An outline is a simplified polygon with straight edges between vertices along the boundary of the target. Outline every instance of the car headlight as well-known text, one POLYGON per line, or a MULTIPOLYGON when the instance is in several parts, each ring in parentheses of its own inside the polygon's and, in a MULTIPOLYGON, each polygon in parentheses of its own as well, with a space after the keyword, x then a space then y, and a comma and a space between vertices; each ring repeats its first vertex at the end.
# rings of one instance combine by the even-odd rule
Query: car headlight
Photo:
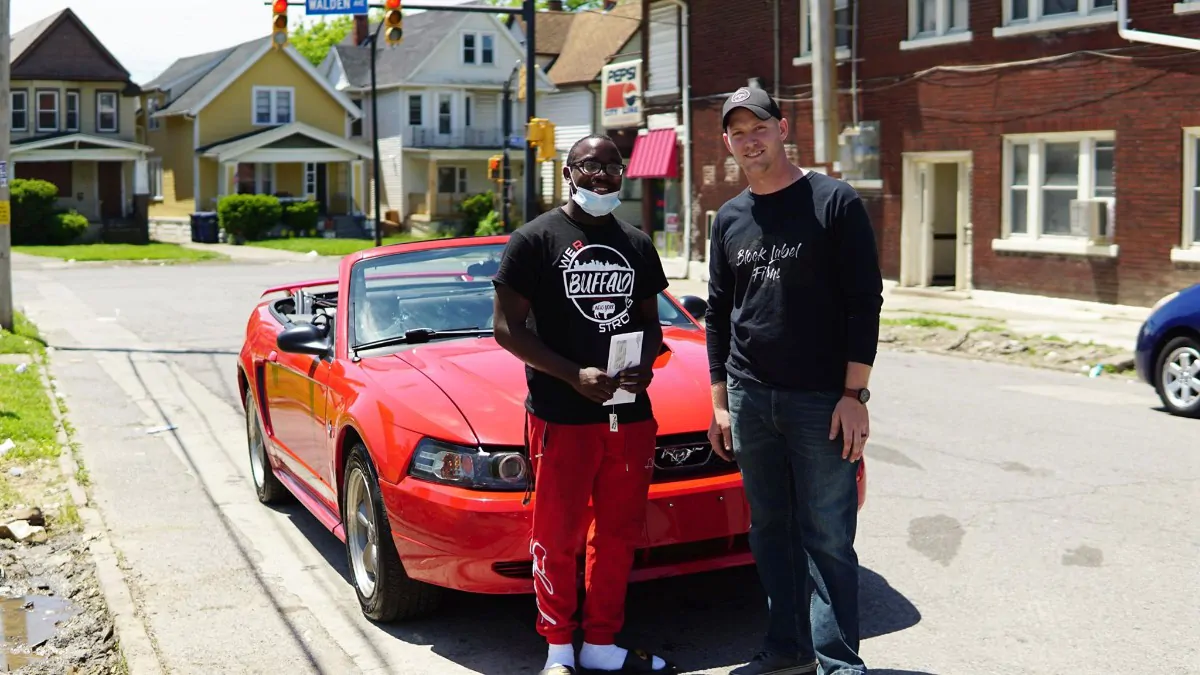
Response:
POLYGON ((523 490, 527 488, 529 477, 529 465, 525 455, 515 452, 486 452, 481 449, 462 446, 426 437, 418 443, 409 468, 409 475, 418 479, 476 489, 503 490, 523 490))
POLYGON ((1179 295, 1179 291, 1175 291, 1165 296, 1156 302, 1152 307, 1151 312, 1155 312, 1160 308, 1173 300, 1179 295))

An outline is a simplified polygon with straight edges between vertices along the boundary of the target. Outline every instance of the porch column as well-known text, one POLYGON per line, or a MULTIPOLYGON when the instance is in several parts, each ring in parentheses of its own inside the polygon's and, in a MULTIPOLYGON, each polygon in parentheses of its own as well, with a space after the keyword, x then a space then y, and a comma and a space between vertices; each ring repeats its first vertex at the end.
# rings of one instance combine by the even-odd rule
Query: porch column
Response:
POLYGON ((437 177, 438 173, 437 168, 437 161, 434 157, 430 157, 427 163, 428 170, 427 179, 426 208, 430 222, 436 219, 437 201, 437 177))
MULTIPOLYGON (((364 213, 369 213, 372 207, 367 204, 368 198, 367 183, 364 172, 364 161, 360 159, 349 162, 351 174, 349 214, 364 213)), ((376 214, 376 221, 382 220, 376 214)))
POLYGON ((229 195, 235 194, 236 190, 234 182, 236 174, 237 166, 237 162, 222 162, 220 165, 218 187, 218 200, 222 197, 229 195))

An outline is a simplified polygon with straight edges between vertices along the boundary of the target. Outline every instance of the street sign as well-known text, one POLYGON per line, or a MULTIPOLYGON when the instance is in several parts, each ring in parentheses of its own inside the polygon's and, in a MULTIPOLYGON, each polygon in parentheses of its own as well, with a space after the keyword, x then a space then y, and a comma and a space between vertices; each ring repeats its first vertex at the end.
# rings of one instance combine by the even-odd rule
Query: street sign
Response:
POLYGON ((368 0, 306 0, 306 13, 312 15, 366 14, 368 13, 368 0))

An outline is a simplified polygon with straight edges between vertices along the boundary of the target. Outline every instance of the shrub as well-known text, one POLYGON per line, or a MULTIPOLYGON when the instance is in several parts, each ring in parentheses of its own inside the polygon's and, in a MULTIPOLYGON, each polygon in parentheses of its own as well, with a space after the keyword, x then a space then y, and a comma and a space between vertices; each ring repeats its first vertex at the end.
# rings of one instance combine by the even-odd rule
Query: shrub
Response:
POLYGON ((476 230, 479 225, 493 210, 495 195, 490 191, 477 194, 465 199, 459 207, 466 220, 466 231, 471 232, 476 230))
POLYGON ((47 244, 58 245, 66 245, 74 242, 87 232, 89 223, 86 217, 73 209, 68 212, 60 212, 54 215, 54 225, 47 232, 47 244))
POLYGON ((480 221, 475 231, 475 236, 489 236, 503 233, 503 224, 501 220, 500 215, 497 211, 492 210, 480 221))
POLYGON ((17 245, 38 245, 51 243, 50 236, 57 223, 55 219, 58 187, 48 181, 32 179, 15 179, 10 182, 10 195, 12 214, 12 244, 17 245))
POLYGON ((315 201, 290 202, 282 207, 282 220, 285 228, 297 237, 314 234, 319 220, 319 203, 315 201))
POLYGON ((218 207, 218 215, 220 226, 236 241, 247 240, 252 241, 259 240, 272 228, 280 222, 282 215, 282 208, 278 198, 272 195, 259 195, 240 194, 226 196, 220 200, 218 207))

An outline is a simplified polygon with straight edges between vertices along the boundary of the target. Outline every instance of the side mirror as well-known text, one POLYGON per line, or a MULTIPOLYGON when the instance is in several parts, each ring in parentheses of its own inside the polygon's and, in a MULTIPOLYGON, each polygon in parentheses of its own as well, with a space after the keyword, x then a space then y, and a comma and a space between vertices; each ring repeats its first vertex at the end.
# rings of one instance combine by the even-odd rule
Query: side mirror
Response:
POLYGON ((687 312, 698 321, 703 320, 708 307, 707 302, 703 299, 697 296, 691 295, 680 297, 680 303, 687 312))
POLYGON ((322 357, 330 353, 331 347, 327 326, 320 326, 309 323, 298 323, 285 328, 277 337, 277 346, 280 351, 289 353, 306 354, 322 357))

